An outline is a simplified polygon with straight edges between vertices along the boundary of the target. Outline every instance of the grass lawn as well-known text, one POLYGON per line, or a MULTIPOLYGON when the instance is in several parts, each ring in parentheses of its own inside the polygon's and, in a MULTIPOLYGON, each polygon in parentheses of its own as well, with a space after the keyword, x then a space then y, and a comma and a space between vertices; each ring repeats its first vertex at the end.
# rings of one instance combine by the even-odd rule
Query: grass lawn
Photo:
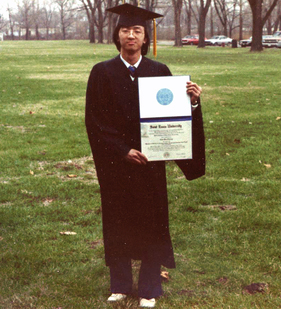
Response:
MULTIPOLYGON (((0 216, 0 308, 64 308, 137 308, 136 285, 134 295, 118 305, 106 304, 109 293, 109 270, 104 264, 99 188, 84 125, 84 105, 86 84, 92 65, 117 55, 115 47, 107 45, 91 45, 87 41, 7 42, 0 43, 0 216), (72 231, 75 235, 64 235, 72 231)), ((170 211, 170 228, 177 266, 176 270, 167 270, 169 278, 163 284, 165 294, 157 303, 157 308, 281 308, 281 214, 280 200, 281 178, 281 146, 280 142, 281 124, 281 72, 280 68, 281 50, 267 49, 260 53, 250 53, 249 49, 212 47, 208 48, 159 46, 157 60, 166 63, 174 75, 191 75, 193 80, 203 87, 202 102, 206 135, 207 165, 206 177, 188 183, 173 162, 167 164, 170 211)), ((138 262, 134 263, 135 276, 138 271, 138 262)))

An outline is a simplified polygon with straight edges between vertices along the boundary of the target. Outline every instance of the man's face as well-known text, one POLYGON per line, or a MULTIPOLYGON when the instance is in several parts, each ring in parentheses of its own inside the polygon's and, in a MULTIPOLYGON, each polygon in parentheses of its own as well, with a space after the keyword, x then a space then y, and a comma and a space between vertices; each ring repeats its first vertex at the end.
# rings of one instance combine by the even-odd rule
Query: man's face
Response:
POLYGON ((119 31, 119 39, 121 47, 121 52, 123 51, 131 53, 133 53, 141 51, 141 49, 144 43, 146 43, 145 32, 144 26, 136 25, 135 26, 129 27, 121 27, 119 31))

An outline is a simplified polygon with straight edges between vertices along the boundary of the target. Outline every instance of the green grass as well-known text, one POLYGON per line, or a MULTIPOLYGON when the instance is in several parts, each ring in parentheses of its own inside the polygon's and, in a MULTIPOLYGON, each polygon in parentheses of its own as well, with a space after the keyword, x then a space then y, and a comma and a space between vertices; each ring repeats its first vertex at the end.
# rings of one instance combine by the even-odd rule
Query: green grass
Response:
MULTIPOLYGON (((99 189, 84 125, 84 105, 87 80, 92 66, 117 54, 114 46, 92 45, 85 41, 47 42, 6 42, 0 44, 0 98, 1 102, 0 133, 0 308, 137 308, 136 285, 134 295, 119 305, 106 304, 109 293, 109 272, 104 263, 99 189), (66 231, 73 231, 76 235, 60 235, 66 231)), ((190 74, 193 80, 203 87, 202 100, 206 136, 207 172, 205 177, 188 183, 173 162, 167 165, 170 212, 170 230, 173 241, 177 268, 169 271, 170 280, 163 283, 165 294, 157 303, 158 308, 281 308, 281 236, 280 192, 281 178, 280 134, 281 114, 280 110, 281 92, 280 49, 267 49, 261 53, 250 53, 248 49, 182 47, 159 46, 157 60, 167 64, 174 75, 190 74), (243 288, 253 283, 266 283, 265 291, 251 295, 243 288)), ((134 265, 135 278, 139 267, 137 261, 134 265)))

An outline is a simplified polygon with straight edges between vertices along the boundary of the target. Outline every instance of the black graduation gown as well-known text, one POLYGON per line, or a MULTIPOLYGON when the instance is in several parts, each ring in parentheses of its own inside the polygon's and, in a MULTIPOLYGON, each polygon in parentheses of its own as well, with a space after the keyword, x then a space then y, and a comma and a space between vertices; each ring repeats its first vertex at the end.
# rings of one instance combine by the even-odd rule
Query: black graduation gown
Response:
MULTIPOLYGON (((92 150, 101 192, 103 229, 106 265, 111 265, 116 258, 124 256, 135 259, 144 259, 157 260, 160 264, 170 268, 175 267, 173 252, 169 231, 168 206, 166 183, 165 162, 150 162, 143 166, 131 164, 124 160, 124 156, 133 148, 140 151, 140 132, 138 86, 137 79, 131 80, 128 70, 118 55, 117 57, 110 60, 96 64, 93 68, 89 78, 86 97, 86 126, 90 144, 92 150)), ((204 174, 204 140, 203 127, 200 106, 196 113, 200 126, 201 141, 197 144, 201 153, 198 160, 182 160, 177 162, 182 169, 188 179, 196 178, 204 174), (196 171, 192 173, 193 165, 196 171)), ((137 69, 137 76, 143 77, 154 76, 168 76, 172 74, 166 65, 151 60, 144 57, 137 69)))

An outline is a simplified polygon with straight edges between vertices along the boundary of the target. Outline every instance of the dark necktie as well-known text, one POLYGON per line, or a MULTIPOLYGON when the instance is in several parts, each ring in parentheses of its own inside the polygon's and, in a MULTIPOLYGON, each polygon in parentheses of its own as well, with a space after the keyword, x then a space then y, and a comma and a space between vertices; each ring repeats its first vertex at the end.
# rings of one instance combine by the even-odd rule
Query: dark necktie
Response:
POLYGON ((135 77, 136 69, 134 66, 129 66, 129 69, 128 67, 131 76, 134 77, 135 77))

